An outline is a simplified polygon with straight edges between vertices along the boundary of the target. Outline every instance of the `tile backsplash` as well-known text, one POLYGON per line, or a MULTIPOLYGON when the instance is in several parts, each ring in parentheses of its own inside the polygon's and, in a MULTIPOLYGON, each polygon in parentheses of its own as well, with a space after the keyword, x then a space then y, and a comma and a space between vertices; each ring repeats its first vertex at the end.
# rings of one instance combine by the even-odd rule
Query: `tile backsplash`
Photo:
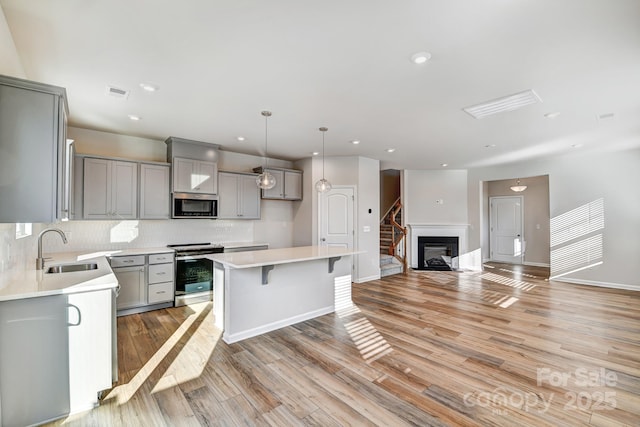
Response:
POLYGON ((64 230, 69 242, 65 245, 58 233, 48 233, 43 238, 43 253, 110 250, 132 248, 162 247, 172 243, 184 243, 207 242, 219 243, 232 242, 249 242, 254 241, 253 221, 195 220, 173 220, 159 221, 125 220, 123 221, 71 221, 54 224, 33 224, 32 235, 16 239, 16 223, 0 224, 0 287, 11 280, 14 273, 34 268, 37 254, 37 235, 48 226, 64 230))

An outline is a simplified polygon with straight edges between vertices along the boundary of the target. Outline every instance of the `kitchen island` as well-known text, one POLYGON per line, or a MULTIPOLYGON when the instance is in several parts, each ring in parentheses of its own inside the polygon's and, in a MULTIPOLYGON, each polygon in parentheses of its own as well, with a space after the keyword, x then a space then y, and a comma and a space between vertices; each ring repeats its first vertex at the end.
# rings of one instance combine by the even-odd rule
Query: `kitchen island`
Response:
POLYGON ((272 249, 259 251, 215 254, 209 256, 214 262, 214 310, 216 326, 223 330, 223 341, 232 343, 326 314, 351 305, 351 276, 353 255, 360 253, 351 249, 319 246, 272 249))

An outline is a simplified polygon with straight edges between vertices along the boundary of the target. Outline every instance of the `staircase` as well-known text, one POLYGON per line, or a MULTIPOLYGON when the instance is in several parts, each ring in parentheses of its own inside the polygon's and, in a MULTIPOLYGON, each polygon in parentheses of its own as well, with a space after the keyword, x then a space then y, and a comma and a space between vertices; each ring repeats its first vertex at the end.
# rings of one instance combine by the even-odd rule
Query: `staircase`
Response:
POLYGON ((388 255, 389 253, 392 242, 392 225, 382 223, 384 224, 380 224, 380 254, 388 255))
POLYGON ((381 277, 387 276, 400 273, 406 273, 406 227, 402 227, 397 221, 401 216, 402 205, 398 199, 384 216, 380 224, 380 267, 381 277), (401 241, 405 247, 400 246, 401 241))
POLYGON ((403 266, 394 256, 380 253, 380 269, 381 277, 383 277, 396 274, 403 273, 403 266))

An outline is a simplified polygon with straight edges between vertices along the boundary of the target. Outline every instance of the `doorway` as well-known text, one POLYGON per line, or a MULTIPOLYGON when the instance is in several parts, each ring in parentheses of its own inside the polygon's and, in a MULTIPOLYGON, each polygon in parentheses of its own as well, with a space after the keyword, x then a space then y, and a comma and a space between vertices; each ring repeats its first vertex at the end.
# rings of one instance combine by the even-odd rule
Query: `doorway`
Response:
POLYGON ((318 244, 322 246, 327 246, 354 249, 355 222, 354 215, 355 193, 355 188, 351 186, 340 187, 336 186, 326 193, 319 193, 319 211, 318 244))
POLYGON ((523 264, 524 247, 523 224, 524 200, 523 196, 501 196, 497 197, 490 197, 489 201, 490 215, 490 258, 492 261, 519 264, 523 264))

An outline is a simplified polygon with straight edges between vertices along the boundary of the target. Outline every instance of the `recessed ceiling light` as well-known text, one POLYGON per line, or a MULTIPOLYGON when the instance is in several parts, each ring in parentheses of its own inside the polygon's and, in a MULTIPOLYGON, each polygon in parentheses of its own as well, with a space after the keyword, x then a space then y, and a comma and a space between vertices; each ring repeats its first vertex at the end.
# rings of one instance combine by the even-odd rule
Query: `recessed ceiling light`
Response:
POLYGON ((480 119, 495 114, 519 109, 525 106, 537 103, 542 102, 541 98, 532 90, 528 90, 496 99, 490 101, 463 108, 464 111, 476 119, 480 119))
POLYGON ((133 121, 140 121, 141 119, 141 117, 136 115, 128 115, 128 118, 133 121))
POLYGON ((431 54, 428 52, 423 51, 421 52, 415 53, 415 54, 411 56, 411 60, 416 64, 423 64, 427 62, 427 61, 431 59, 431 54))
POLYGON ((446 163, 442 163, 441 165, 442 167, 446 167, 449 165, 446 163))
POLYGON ((360 140, 354 140, 350 141, 352 144, 356 145, 360 143, 360 140))
POLYGON ((321 153, 317 152, 312 152, 312 155, 315 156, 319 155, 321 153))
POLYGON ((144 90, 148 92, 155 92, 155 91, 159 90, 159 87, 156 85, 149 83, 140 83, 140 87, 144 90))
POLYGON ((385 150, 387 151, 385 152, 392 153, 396 150, 394 148, 390 148, 385 150))
POLYGON ((552 113, 548 113, 544 114, 544 117, 547 118, 552 119, 557 118, 560 114, 560 112, 550 112, 552 113))
POLYGON ((238 135, 237 140, 241 142, 245 141, 245 137, 241 136, 239 136, 238 135))

